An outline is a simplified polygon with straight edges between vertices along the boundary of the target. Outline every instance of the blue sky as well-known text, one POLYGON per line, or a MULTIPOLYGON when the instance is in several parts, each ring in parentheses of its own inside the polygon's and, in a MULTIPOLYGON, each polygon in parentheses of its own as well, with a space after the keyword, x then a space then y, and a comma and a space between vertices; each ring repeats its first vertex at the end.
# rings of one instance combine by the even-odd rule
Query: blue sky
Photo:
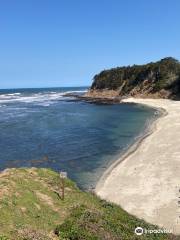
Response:
POLYGON ((174 0, 93 0, 89 1, 81 0, 8 0, 4 1, 0 1, 0 88, 36 87, 71 86, 83 86, 90 85, 94 75, 104 69, 123 65, 140 64, 158 60, 167 56, 171 56, 180 60, 180 0, 174 0))

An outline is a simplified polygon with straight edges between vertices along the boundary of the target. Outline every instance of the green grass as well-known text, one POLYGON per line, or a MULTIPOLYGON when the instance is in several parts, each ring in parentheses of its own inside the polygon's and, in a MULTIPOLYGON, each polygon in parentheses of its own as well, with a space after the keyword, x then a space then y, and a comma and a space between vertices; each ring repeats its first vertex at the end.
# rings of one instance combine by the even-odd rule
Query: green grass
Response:
POLYGON ((107 202, 90 193, 80 191, 73 182, 68 179, 65 180, 65 198, 63 201, 58 193, 60 183, 58 174, 48 169, 12 169, 0 176, 0 185, 1 189, 0 200, 0 240, 37 240, 63 239, 70 240, 113 240, 120 239, 124 240, 149 239, 180 239, 172 235, 162 234, 144 234, 139 237, 134 234, 134 229, 138 226, 148 229, 153 229, 158 228, 149 224, 130 215, 118 206, 107 202))

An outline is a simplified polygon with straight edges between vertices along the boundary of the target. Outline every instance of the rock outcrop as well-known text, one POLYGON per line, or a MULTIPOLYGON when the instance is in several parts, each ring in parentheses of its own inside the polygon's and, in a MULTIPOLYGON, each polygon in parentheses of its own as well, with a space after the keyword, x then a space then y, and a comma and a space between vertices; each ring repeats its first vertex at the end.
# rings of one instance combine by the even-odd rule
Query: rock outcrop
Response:
POLYGON ((163 98, 180 99, 180 62, 173 58, 169 57, 161 60, 157 62, 152 62, 145 65, 136 65, 124 67, 119 67, 108 70, 105 70, 95 76, 91 87, 89 91, 85 96, 89 98, 115 98, 127 96, 140 97, 147 98, 163 98))

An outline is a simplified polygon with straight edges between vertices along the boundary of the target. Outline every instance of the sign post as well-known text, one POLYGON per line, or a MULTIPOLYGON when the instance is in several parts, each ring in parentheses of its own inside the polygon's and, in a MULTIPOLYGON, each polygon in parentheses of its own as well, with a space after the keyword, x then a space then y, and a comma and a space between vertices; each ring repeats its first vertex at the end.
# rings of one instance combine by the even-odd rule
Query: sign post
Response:
POLYGON ((65 188, 64 179, 68 178, 67 177, 67 172, 60 172, 60 176, 61 186, 62 196, 62 200, 64 200, 65 192, 65 188))

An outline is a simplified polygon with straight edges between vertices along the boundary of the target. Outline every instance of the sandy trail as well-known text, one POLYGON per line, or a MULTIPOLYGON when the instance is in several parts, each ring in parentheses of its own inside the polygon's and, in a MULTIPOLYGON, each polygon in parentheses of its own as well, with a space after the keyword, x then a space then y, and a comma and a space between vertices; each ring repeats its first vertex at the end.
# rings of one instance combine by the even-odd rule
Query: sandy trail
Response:
POLYGON ((168 114, 165 116, 160 118, 156 121, 153 133, 142 141, 134 152, 128 156, 125 160, 118 164, 112 169, 105 173, 106 174, 97 185, 96 192, 100 197, 120 205, 128 212, 151 223, 156 224, 167 229, 171 230, 176 234, 180 234, 180 101, 175 101, 160 99, 138 99, 130 98, 123 101, 144 104, 153 107, 165 109, 168 114))

